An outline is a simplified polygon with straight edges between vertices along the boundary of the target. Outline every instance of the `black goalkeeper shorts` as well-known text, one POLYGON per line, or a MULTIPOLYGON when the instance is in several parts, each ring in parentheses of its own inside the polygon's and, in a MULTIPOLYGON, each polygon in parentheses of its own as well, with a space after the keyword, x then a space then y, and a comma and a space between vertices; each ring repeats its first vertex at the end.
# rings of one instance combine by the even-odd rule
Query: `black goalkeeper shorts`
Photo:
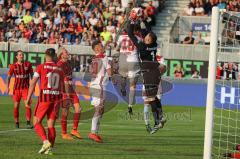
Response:
POLYGON ((143 82, 145 89, 145 96, 148 97, 155 97, 157 95, 160 82, 161 78, 161 75, 159 70, 158 68, 156 69, 149 70, 145 72, 143 72, 143 82))

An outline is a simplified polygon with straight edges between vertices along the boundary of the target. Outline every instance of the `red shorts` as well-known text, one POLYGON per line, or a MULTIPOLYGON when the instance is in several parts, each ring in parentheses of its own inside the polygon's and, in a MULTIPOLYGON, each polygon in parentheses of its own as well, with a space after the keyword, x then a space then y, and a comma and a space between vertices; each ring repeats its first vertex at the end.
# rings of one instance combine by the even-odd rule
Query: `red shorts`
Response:
POLYGON ((47 115, 47 119, 49 119, 56 120, 58 115, 59 108, 59 104, 58 102, 54 103, 56 102, 38 102, 38 103, 34 111, 34 116, 35 116, 40 119, 41 122, 43 118, 47 115))
POLYGON ((12 98, 14 102, 19 102, 22 100, 20 99, 27 100, 28 90, 29 89, 24 89, 22 90, 15 90, 14 89, 12 98))
POLYGON ((68 98, 67 94, 63 94, 63 100, 69 99, 71 102, 71 103, 75 104, 79 104, 79 99, 76 93, 71 94, 68 98))

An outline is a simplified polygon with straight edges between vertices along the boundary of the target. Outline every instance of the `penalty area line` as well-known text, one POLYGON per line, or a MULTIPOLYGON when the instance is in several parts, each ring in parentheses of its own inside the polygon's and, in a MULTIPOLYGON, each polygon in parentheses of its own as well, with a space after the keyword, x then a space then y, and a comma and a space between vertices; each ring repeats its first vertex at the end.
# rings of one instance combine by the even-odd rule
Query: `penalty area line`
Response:
MULTIPOLYGON (((0 134, 4 134, 12 132, 20 132, 27 131, 31 131, 34 129, 14 129, 10 130, 6 130, 0 131, 0 134)), ((180 132, 179 131, 183 132, 182 130, 176 129, 166 128, 164 128, 158 131, 176 131, 180 132)), ((197 133, 202 133, 206 131, 202 130, 190 130, 190 132, 197 133)), ((108 127, 112 127, 116 128, 116 126, 117 125, 107 124, 100 124, 103 126, 108 127)), ((120 126, 119 124, 117 127, 122 128, 133 127, 129 125, 124 125, 126 126, 122 125, 120 126)), ((143 126, 138 126, 136 127, 135 125, 135 128, 139 129, 143 128, 141 129, 145 129, 145 127, 143 126)), ((56 125, 55 128, 61 128, 61 125, 56 125)), ((67 124, 67 127, 69 127, 73 125, 74 124, 67 124)), ((79 123, 79 125, 81 125, 84 123, 79 123)), ((45 127, 46 130, 49 127, 45 127)), ((85 131, 83 130, 79 129, 81 130, 79 131, 85 131)))
MULTIPOLYGON (((11 132, 16 132, 29 131, 34 131, 34 129, 14 129, 10 130, 6 130, 0 131, 0 134, 3 134, 11 132)), ((55 128, 59 128, 62 126, 60 125, 56 125, 55 128)), ((74 125, 72 124, 68 124, 67 127, 74 125)), ((46 129, 49 127, 44 127, 46 129)), ((81 123, 78 124, 81 125, 81 123)))

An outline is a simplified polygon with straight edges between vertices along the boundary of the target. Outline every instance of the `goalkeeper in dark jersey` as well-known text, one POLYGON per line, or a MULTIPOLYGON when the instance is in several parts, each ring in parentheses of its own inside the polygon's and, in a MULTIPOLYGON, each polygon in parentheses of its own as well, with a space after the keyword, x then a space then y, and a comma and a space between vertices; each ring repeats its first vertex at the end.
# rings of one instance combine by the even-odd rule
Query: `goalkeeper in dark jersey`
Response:
POLYGON ((144 116, 146 124, 147 131, 150 133, 155 133, 158 129, 163 127, 166 121, 163 117, 163 114, 161 102, 158 98, 157 96, 159 85, 161 80, 161 76, 165 71, 165 65, 161 65, 157 60, 156 56, 157 50, 157 42, 156 44, 157 39, 156 35, 152 32, 147 33, 143 40, 143 41, 138 40, 138 39, 134 34, 134 26, 135 26, 137 22, 136 21, 142 16, 142 12, 141 8, 134 8, 131 12, 128 27, 128 35, 129 37, 137 48, 140 60, 140 66, 141 72, 143 79, 143 85, 144 89, 143 94, 145 96, 144 101, 144 116), (152 129, 149 122, 146 122, 149 117, 148 114, 148 108, 151 107, 154 119, 155 125, 154 123, 154 128, 152 129))

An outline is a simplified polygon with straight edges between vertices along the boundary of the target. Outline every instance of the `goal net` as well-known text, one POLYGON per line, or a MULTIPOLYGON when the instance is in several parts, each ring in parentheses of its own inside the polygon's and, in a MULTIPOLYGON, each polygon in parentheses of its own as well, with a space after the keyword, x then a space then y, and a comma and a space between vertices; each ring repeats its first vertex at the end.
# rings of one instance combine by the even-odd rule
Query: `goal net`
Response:
POLYGON ((222 12, 218 9, 214 7, 212 15, 211 41, 209 61, 208 86, 207 93, 207 104, 206 113, 205 130, 204 153, 204 159, 215 159, 236 158, 240 157, 240 83, 239 78, 240 58, 240 14, 231 12, 222 12))

